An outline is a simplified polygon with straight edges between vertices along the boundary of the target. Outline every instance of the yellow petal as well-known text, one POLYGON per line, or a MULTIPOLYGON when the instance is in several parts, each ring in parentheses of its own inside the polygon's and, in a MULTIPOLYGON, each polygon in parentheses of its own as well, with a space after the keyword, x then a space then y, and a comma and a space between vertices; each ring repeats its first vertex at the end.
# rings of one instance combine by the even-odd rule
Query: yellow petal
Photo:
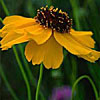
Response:
POLYGON ((9 23, 3 27, 3 30, 9 30, 16 29, 20 29, 25 28, 31 26, 38 23, 35 22, 35 19, 29 18, 31 20, 27 20, 27 17, 26 19, 16 20, 12 23, 9 23))
POLYGON ((6 48, 4 47, 9 48, 10 48, 15 44, 23 43, 24 42, 28 41, 28 37, 27 34, 22 35, 24 34, 19 34, 12 31, 9 35, 9 33, 0 41, 1 47, 2 48, 6 48))
POLYGON ((67 33, 62 33, 54 32, 54 36, 58 43, 65 47, 67 50, 73 54, 78 55, 85 55, 90 53, 90 49, 86 47, 77 41, 77 39, 73 38, 73 37, 71 34, 67 33))
POLYGON ((2 31, 4 30, 2 29, 0 29, 0 37, 4 37, 6 33, 2 31))
POLYGON ((92 36, 94 34, 90 31, 76 31, 73 29, 71 29, 71 34, 75 35, 73 34, 82 35, 88 35, 92 36))
POLYGON ((4 37, 8 32, 9 34, 9 31, 12 31, 14 27, 15 26, 9 26, 7 25, 3 27, 0 31, 0 37, 4 37))
POLYGON ((33 34, 28 34, 30 38, 33 39, 37 44, 42 44, 47 41, 50 37, 52 35, 52 30, 51 29, 44 29, 45 28, 35 29, 33 34), (34 35, 34 34, 36 34, 34 35), (35 33, 36 32, 36 33, 35 33), (37 34, 37 35, 36 35, 37 34))
MULTIPOLYGON (((20 20, 15 22, 14 25, 15 23, 19 25, 15 25, 17 26, 14 28, 21 29, 22 29, 32 26, 39 24, 37 23, 36 23, 35 19, 33 19, 29 18, 32 20, 20 20), (21 22, 20 23, 20 21, 21 21, 21 22)), ((12 23, 12 25, 13 25, 13 24, 12 23)))
POLYGON ((43 26, 39 24, 34 24, 36 25, 33 25, 29 27, 25 28, 25 31, 29 33, 31 35, 37 35, 41 34, 41 31, 45 29, 44 28, 43 26))
POLYGON ((74 38, 80 43, 85 46, 89 47, 90 48, 94 48, 95 41, 93 40, 91 36, 93 33, 89 31, 76 31, 72 29, 70 33, 73 37, 74 38))
POLYGON ((4 19, 5 24, 7 22, 7 24, 0 30, 0 37, 4 37, 9 32, 10 33, 10 31, 13 31, 14 30, 15 31, 15 30, 18 30, 20 29, 23 30, 26 29, 27 27, 31 27, 32 26, 38 25, 38 23, 36 23, 35 19, 32 19, 32 18, 25 18, 20 16, 18 17, 20 20, 18 20, 16 17, 15 20, 12 21, 11 19, 12 19, 12 17, 14 17, 14 16, 11 16, 4 19), (21 17, 21 19, 19 17, 21 17), (9 20, 11 20, 11 22, 9 20), (12 23, 11 23, 12 22, 12 23))
POLYGON ((32 18, 28 18, 20 16, 14 15, 13 16, 9 16, 5 17, 4 21, 3 19, 3 24, 9 24, 13 22, 17 21, 21 20, 19 21, 24 20, 25 21, 32 20, 32 18))
POLYGON ((46 42, 45 46, 46 44, 46 47, 44 49, 46 53, 44 59, 43 63, 47 69, 51 68, 55 69, 59 68, 63 60, 63 50, 62 46, 57 43, 53 36, 46 42))
POLYGON ((8 24, 17 20, 19 20, 23 18, 24 17, 14 15, 12 16, 8 16, 3 20, 3 24, 8 24))
POLYGON ((43 44, 39 45, 37 45, 34 41, 30 41, 27 45, 25 49, 25 55, 28 61, 31 61, 32 59, 32 64, 35 65, 36 64, 40 64, 42 61, 43 63, 47 69, 51 68, 55 69, 61 66, 59 65, 62 63, 63 59, 63 51, 61 46, 57 43, 53 37, 50 38, 50 39, 43 44))
POLYGON ((3 46, 2 51, 4 50, 8 50, 8 47, 4 47, 3 46))
POLYGON ((25 55, 28 61, 30 62, 32 59, 32 64, 35 65, 35 64, 39 64, 43 61, 45 50, 44 46, 40 45, 37 45, 36 42, 32 41, 31 41, 26 45, 25 50, 25 55))
POLYGON ((100 52, 93 50, 90 51, 92 52, 87 55, 82 55, 78 56, 88 61, 93 62, 94 62, 100 58, 100 52))

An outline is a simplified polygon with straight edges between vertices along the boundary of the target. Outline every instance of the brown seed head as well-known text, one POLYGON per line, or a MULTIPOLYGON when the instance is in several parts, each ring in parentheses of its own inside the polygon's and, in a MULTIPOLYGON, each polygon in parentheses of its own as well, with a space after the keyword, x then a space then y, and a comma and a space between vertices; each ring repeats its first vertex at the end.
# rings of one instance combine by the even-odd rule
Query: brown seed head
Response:
POLYGON ((48 6, 45 7, 41 7, 40 10, 37 10, 37 16, 35 17, 36 21, 37 22, 41 24, 39 25, 42 25, 46 27, 51 28, 53 30, 55 30, 61 33, 69 33, 72 25, 72 19, 70 19, 67 13, 62 11, 61 8, 59 11, 57 7, 55 10, 53 6, 52 5, 49 9, 48 6))

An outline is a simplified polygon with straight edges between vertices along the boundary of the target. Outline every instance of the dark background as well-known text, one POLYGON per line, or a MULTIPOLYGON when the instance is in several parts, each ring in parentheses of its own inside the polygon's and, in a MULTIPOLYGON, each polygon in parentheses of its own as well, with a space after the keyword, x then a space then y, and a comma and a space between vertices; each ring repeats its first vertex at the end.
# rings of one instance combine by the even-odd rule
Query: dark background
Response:
MULTIPOLYGON (((69 15, 73 20, 73 28, 77 30, 85 30, 83 31, 89 30, 93 32, 94 33, 93 37, 96 42, 96 46, 95 49, 100 51, 100 0, 4 0, 4 2, 11 16, 12 15, 19 15, 27 17, 34 17, 36 14, 36 10, 43 6, 48 5, 52 5, 56 8, 57 7, 62 10, 67 12, 69 15)), ((48 100, 48 99, 51 95, 53 88, 67 85, 68 86, 72 87, 73 84, 78 77, 82 75, 89 75, 95 84, 98 91, 100 97, 100 60, 96 61, 96 63, 90 63, 86 61, 71 54, 64 50, 64 56, 65 54, 64 60, 60 68, 55 70, 49 69, 51 70, 48 70, 44 68, 43 78, 41 88, 42 95, 48 100)), ((20 100, 28 100, 27 97, 27 91, 25 83, 18 65, 12 48, 6 51, 1 51, 0 49, 0 100, 14 100, 9 89, 9 85, 8 87, 7 82, 9 82, 9 84, 19 99, 20 100)), ((26 44, 26 43, 18 45, 15 46, 19 55, 22 64, 26 74, 31 87, 32 96, 33 100, 34 100, 35 95, 36 85, 38 79, 39 71, 39 67, 38 65, 34 66, 30 63, 28 63, 24 56, 24 48, 26 44), (20 47, 24 47, 20 49, 20 47)), ((87 79, 84 79, 78 84, 75 95, 75 100, 96 100, 95 97, 94 92, 91 85, 87 79)), ((6 15, 3 9, 1 3, 0 6, 0 16, 2 19, 6 17, 6 15)), ((4 26, 0 23, 0 28, 4 26)), ((42 98, 38 99, 41 100, 41 99, 42 98)))

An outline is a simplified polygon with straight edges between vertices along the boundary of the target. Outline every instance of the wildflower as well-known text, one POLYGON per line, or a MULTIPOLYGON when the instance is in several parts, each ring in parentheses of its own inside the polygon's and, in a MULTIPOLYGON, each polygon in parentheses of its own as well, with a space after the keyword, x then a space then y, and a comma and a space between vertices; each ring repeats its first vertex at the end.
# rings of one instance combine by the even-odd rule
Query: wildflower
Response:
POLYGON ((72 92, 71 88, 68 86, 62 86, 64 87, 55 88, 52 93, 52 95, 49 100, 71 100, 72 92))
POLYGON ((42 63, 43 61, 43 63, 47 69, 52 68, 54 69, 59 68, 63 60, 63 47, 67 50, 74 55, 78 55, 77 56, 85 59, 91 62, 94 62, 100 58, 100 52, 90 49, 95 47, 94 46, 95 42, 91 37, 93 33, 90 31, 76 31, 73 29, 72 28, 72 20, 71 20, 66 12, 63 12, 57 8, 55 9, 51 6, 49 9, 46 5, 46 7, 43 7, 39 10, 37 10, 37 16, 33 18, 28 18, 16 15, 7 17, 3 20, 4 25, 5 25, 0 31, 0 37, 2 37, 1 44, 2 51, 3 50, 7 50, 7 49, 12 47, 13 45, 29 41, 25 49, 25 55, 27 59, 30 63, 31 59, 33 65, 42 63))

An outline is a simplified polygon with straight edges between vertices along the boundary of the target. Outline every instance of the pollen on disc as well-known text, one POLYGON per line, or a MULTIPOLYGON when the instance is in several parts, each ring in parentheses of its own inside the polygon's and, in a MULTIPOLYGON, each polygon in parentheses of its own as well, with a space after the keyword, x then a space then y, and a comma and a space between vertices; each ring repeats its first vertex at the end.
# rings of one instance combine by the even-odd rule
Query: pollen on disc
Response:
POLYGON ((42 26, 50 28, 53 30, 55 30, 61 33, 69 33, 72 26, 72 19, 70 19, 67 13, 62 11, 63 10, 58 10, 58 8, 55 9, 52 5, 49 9, 48 6, 45 7, 41 7, 41 8, 37 10, 37 16, 35 18, 38 23, 40 23, 40 25, 44 25, 42 26))

